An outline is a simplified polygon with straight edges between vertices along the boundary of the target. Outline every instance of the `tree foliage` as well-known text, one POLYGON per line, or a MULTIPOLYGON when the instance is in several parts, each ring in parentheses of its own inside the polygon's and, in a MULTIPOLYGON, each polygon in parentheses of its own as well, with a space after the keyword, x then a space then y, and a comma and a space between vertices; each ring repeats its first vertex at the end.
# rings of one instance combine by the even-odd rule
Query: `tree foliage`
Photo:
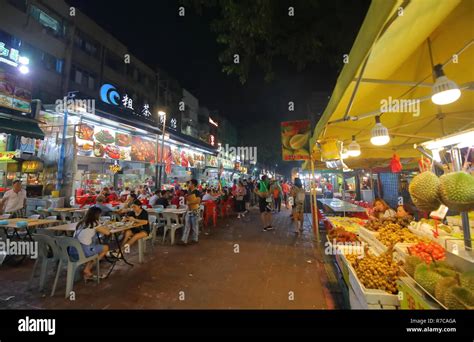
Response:
POLYGON ((330 0, 182 0, 183 4, 193 8, 201 15, 205 10, 214 9, 218 11, 218 15, 212 22, 212 29, 217 35, 217 42, 223 46, 219 59, 222 65, 222 69, 227 75, 237 75, 242 83, 246 82, 251 72, 256 68, 263 70, 266 81, 273 80, 277 73, 278 62, 285 61, 295 66, 297 70, 303 70, 308 64, 322 62, 336 67, 342 64, 343 54, 349 53, 346 48, 350 47, 359 26, 361 16, 353 12, 366 11, 366 1, 330 0), (239 63, 235 63, 235 55, 239 55, 239 63))

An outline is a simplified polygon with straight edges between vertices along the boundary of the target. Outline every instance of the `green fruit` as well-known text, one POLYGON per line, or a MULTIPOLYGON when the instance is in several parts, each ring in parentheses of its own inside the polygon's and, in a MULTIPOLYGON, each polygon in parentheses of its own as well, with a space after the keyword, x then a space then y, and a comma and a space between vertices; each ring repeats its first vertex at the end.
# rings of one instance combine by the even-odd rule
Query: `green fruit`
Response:
POLYGON ((474 292, 474 270, 472 271, 465 272, 460 275, 460 278, 461 286, 470 290, 470 291, 474 292))
POLYGON ((447 290, 444 299, 445 306, 449 309, 472 309, 474 306, 474 296, 472 292, 465 288, 457 286, 453 286, 447 290))
POLYGON ((306 146, 308 142, 309 137, 309 133, 305 133, 307 134, 297 134, 292 137, 291 138, 289 142, 290 147, 293 149, 297 150, 302 148, 306 146))
POLYGON ((458 285, 456 278, 452 277, 447 277, 445 278, 444 278, 439 281, 438 282, 435 287, 435 298, 437 298, 441 303, 445 304, 445 295, 448 289, 451 287, 458 285))
POLYGON ((429 171, 426 171, 418 175, 413 178, 409 185, 409 192, 411 196, 413 202, 418 209, 425 211, 430 211, 438 209, 440 204, 439 193, 439 187, 440 183, 438 177, 433 173, 429 171))
POLYGON ((290 144, 289 146, 290 138, 292 137, 288 136, 282 136, 282 144, 284 148, 291 149, 290 144))
POLYGON ((409 256, 405 259, 405 263, 404 268, 407 273, 412 277, 414 277, 415 270, 417 265, 422 263, 423 261, 422 259, 416 256, 409 256))
POLYGON ((433 295, 435 295, 435 290, 436 284, 444 277, 439 274, 429 269, 426 264, 419 264, 415 270, 414 277, 415 281, 427 291, 433 295))
POLYGON ((467 211, 474 210, 474 176, 464 172, 454 172, 452 173, 446 174, 440 177, 440 197, 442 202, 449 208, 455 211, 467 211))

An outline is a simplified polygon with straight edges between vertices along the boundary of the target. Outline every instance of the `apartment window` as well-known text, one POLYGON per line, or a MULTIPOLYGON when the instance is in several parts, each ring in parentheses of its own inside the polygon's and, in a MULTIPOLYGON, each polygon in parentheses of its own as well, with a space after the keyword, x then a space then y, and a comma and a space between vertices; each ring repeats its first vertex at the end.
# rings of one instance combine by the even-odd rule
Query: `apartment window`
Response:
POLYGON ((106 63, 109 67, 118 72, 123 72, 124 69, 123 68, 124 64, 121 58, 109 50, 107 52, 106 59, 106 63))
POLYGON ((54 35, 59 35, 61 36, 65 34, 65 29, 60 21, 49 15, 45 12, 39 8, 31 4, 30 11, 31 16, 43 26, 47 28, 52 31, 54 35))
POLYGON ((74 71, 73 78, 74 82, 78 84, 82 84, 82 71, 77 69, 76 67, 74 71))
POLYGON ((56 72, 60 74, 62 74, 64 65, 64 60, 60 59, 56 59, 56 72))
POLYGON ((95 77, 91 75, 89 75, 88 78, 88 85, 87 83, 88 88, 92 90, 95 89, 95 77))
POLYGON ((86 53, 92 56, 97 57, 98 53, 98 43, 96 43, 93 39, 89 38, 86 34, 78 30, 75 34, 74 41, 75 46, 77 47, 86 53))

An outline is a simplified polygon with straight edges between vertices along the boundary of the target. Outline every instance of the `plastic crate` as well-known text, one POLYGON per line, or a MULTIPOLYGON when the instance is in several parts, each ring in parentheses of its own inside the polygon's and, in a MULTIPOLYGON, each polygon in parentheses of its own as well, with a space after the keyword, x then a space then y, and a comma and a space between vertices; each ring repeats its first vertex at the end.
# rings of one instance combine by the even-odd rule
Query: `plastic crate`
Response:
POLYGON ((367 289, 359 280, 357 276, 355 271, 346 258, 342 254, 341 259, 347 264, 347 268, 349 273, 349 286, 357 300, 353 299, 354 305, 357 305, 356 302, 368 309, 370 304, 374 308, 378 306, 381 309, 388 308, 395 309, 399 307, 400 303, 397 295, 390 294, 382 290, 374 289, 367 289))

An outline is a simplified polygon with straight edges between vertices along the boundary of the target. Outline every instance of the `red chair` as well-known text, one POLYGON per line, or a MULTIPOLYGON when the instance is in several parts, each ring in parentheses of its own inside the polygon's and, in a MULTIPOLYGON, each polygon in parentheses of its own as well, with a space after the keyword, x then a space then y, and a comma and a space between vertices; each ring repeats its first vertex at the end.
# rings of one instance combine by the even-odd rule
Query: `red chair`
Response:
POLYGON ((204 225, 207 226, 208 224, 209 218, 213 217, 213 223, 215 228, 217 224, 217 204, 213 201, 204 201, 201 203, 205 206, 204 213, 204 225))

